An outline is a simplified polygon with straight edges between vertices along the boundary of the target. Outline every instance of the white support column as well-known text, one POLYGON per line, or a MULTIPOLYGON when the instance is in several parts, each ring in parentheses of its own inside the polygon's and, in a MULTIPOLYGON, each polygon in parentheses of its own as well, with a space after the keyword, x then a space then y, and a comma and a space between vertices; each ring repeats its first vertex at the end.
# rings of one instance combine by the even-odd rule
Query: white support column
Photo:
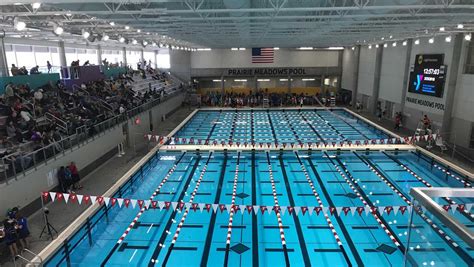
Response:
POLYGON ((288 93, 291 94, 292 88, 292 80, 291 76, 289 76, 287 77, 288 81, 287 79, 288 89, 288 93))
POLYGON ((142 49, 140 50, 141 62, 144 62, 145 58, 144 57, 144 50, 142 49))
POLYGON ((354 108, 357 102, 358 86, 359 66, 361 45, 360 47, 360 45, 357 46, 356 47, 354 53, 355 53, 354 68, 353 74, 354 76, 352 88, 353 89, 352 94, 352 104, 354 108))
POLYGON ((158 52, 159 54, 158 50, 155 50, 154 57, 155 67, 154 65, 155 69, 158 69, 157 58, 158 52))
POLYGON ((9 75, 8 63, 7 63, 5 46, 4 41, 4 37, 1 37, 0 40, 0 77, 8 77, 9 75))
POLYGON ((374 76, 373 88, 372 99, 372 103, 370 109, 372 113, 372 114, 376 114, 379 95, 380 83, 380 77, 382 64, 383 50, 384 50, 383 46, 380 46, 376 51, 375 69, 374 76))
POLYGON ((101 66, 102 64, 102 49, 100 45, 98 45, 97 48, 97 55, 98 65, 101 66))
POLYGON ((123 57, 122 64, 123 64, 122 67, 127 67, 127 54, 126 56, 127 52, 126 47, 123 47, 122 50, 123 57))
POLYGON ((59 41, 58 48, 60 64, 61 67, 67 67, 66 55, 65 54, 65 48, 64 41, 59 41))

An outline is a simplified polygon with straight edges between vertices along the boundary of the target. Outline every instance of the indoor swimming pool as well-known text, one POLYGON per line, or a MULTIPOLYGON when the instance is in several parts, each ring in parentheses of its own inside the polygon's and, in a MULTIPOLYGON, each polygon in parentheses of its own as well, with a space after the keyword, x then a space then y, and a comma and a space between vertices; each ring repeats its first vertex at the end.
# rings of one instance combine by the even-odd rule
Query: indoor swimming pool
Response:
POLYGON ((215 141, 219 142, 249 143, 256 142, 285 143, 332 142, 362 140, 380 139, 389 137, 386 133, 359 119, 343 109, 336 109, 332 111, 325 109, 306 109, 292 109, 264 110, 260 109, 250 110, 200 110, 180 129, 174 137, 180 139, 175 143, 179 144, 184 139, 188 140, 192 137, 195 141, 200 140, 211 143, 215 141))
MULTIPOLYGON (((177 208, 153 208, 145 209, 104 205, 75 232, 47 262, 46 266, 277 266, 403 266, 407 249, 406 262, 408 266, 471 266, 474 253, 465 243, 423 209, 400 211, 399 207, 408 207, 411 201, 409 191, 411 187, 465 187, 467 178, 443 165, 416 151, 311 151, 289 151, 172 151, 155 153, 115 193, 114 198, 145 199, 170 202, 224 204, 205 208, 178 204, 177 208), (391 211, 377 209, 386 206, 394 207, 391 211), (413 227, 408 227, 410 216, 413 216, 413 227), (125 231, 138 216, 130 230, 125 231), (264 206, 279 207, 265 210, 264 206)), ((458 211, 453 215, 472 229, 474 220, 470 212, 458 211)), ((465 203, 471 199, 436 199, 440 204, 465 203)))

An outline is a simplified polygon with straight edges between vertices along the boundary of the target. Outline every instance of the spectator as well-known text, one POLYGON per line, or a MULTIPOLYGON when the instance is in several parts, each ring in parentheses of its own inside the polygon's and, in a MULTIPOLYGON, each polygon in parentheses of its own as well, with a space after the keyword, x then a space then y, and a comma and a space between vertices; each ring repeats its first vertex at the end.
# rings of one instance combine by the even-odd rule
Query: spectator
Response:
POLYGON ((422 120, 423 125, 423 129, 425 132, 425 134, 428 134, 429 131, 431 131, 431 121, 426 114, 425 114, 422 120))
POLYGON ((66 178, 65 167, 63 166, 61 166, 57 172, 57 178, 62 192, 65 193, 69 192, 70 184, 69 186, 68 181, 66 178))
POLYGON ((28 238, 30 234, 28 226, 27 218, 20 212, 16 212, 17 227, 18 233, 18 237, 23 248, 24 249, 30 248, 29 247, 29 245, 28 238))
POLYGON ((3 221, 5 240, 7 245, 10 251, 12 258, 16 258, 19 253, 18 247, 17 246, 18 236, 16 228, 16 224, 14 219, 8 218, 3 221))
POLYGON ((90 64, 89 60, 85 61, 86 62, 82 65, 85 66, 89 66, 90 64))
POLYGON ((5 95, 6 100, 11 100, 13 97, 14 96, 13 83, 11 83, 11 82, 7 84, 5 88, 4 97, 5 95))
POLYGON ((48 61, 47 60, 47 65, 48 73, 51 73, 52 66, 50 62, 48 61))
POLYGON ((20 75, 19 72, 18 66, 17 68, 15 64, 12 64, 11 71, 12 76, 15 76, 20 75))
POLYGON ((395 118, 395 128, 393 129, 398 130, 399 130, 401 126, 402 122, 402 116, 401 112, 397 112, 395 118))
POLYGON ((43 89, 41 89, 37 90, 34 94, 34 98, 35 102, 41 103, 43 99, 44 95, 43 94, 43 89))
POLYGON ((82 189, 82 186, 79 184, 80 178, 77 167, 74 162, 71 162, 69 166, 68 167, 71 173, 71 175, 73 183, 73 188, 76 189, 82 189))
POLYGON ((25 66, 24 66, 20 68, 19 71, 19 75, 28 75, 28 72, 25 66))
POLYGON ((41 74, 40 70, 39 72, 39 67, 38 65, 30 69, 30 74, 41 74))

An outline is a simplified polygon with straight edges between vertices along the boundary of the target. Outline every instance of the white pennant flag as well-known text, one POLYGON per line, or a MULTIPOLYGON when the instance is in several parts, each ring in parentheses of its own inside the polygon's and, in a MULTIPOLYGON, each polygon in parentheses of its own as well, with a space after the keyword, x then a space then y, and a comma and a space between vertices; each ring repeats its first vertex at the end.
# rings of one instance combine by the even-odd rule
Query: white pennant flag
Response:
POLYGON ((151 204, 151 200, 146 200, 144 203, 146 208, 148 209, 149 208, 151 204))
POLYGON ((259 205, 255 205, 253 206, 253 210, 255 214, 256 215, 257 215, 260 208, 260 206, 259 205))
POLYGON ((186 204, 185 202, 185 207, 187 210, 190 209, 190 208, 192 204, 188 202, 186 204))
POLYGON ((267 210, 268 214, 272 214, 271 213, 273 210, 272 211, 273 207, 274 206, 267 206, 267 210))
POLYGON ((51 197, 51 201, 54 202, 56 200, 55 197, 56 196, 56 192, 51 192, 49 193, 51 197))
POLYGON ((294 211, 296 215, 298 215, 300 211, 301 208, 299 207, 294 207, 294 211))
POLYGON ((385 210, 385 207, 378 207, 378 212, 379 210, 380 215, 384 215, 383 214, 385 210))
POLYGON ((308 211, 310 216, 311 216, 313 212, 315 207, 313 206, 309 207, 308 206, 308 211))
POLYGON ((176 210, 178 203, 176 202, 171 202, 172 209, 175 210, 176 210))
POLYGON ((106 206, 109 206, 110 198, 108 197, 104 197, 103 200, 104 198, 104 202, 106 206))
POLYGON ((162 210, 163 209, 165 205, 164 201, 158 201, 158 205, 160 210, 162 210))
POLYGON ((392 143, 396 143, 397 138, 392 138, 392 143))
POLYGON ((451 207, 451 212, 454 214, 456 211, 458 207, 458 204, 452 204, 450 205, 451 207))
POLYGON ((436 140, 437 138, 437 134, 432 134, 433 140, 436 140))
POLYGON ((323 214, 327 214, 328 210, 328 207, 324 206, 323 205, 322 210, 323 214))
POLYGON ((284 215, 287 209, 287 207, 286 206, 282 206, 281 209, 281 214, 284 215))
POLYGON ((132 205, 132 208, 135 208, 137 201, 136 199, 131 199, 130 201, 132 205))
POLYGON ((350 207, 350 210, 353 217, 357 209, 357 207, 350 207))
POLYGON ((246 206, 244 205, 239 205, 240 210, 241 214, 243 214, 245 210, 246 206))
POLYGON ((365 209, 365 213, 367 216, 370 211, 370 207, 366 206, 365 205, 364 211, 365 209))
POLYGON ((341 207, 336 207, 336 212, 338 216, 341 216, 341 212, 343 208, 341 207))
POLYGON ((420 140, 420 136, 416 136, 416 140, 419 141, 420 140))
POLYGON ((123 198, 118 198, 117 201, 118 204, 121 209, 124 199, 123 198))
POLYGON ((147 135, 149 142, 151 139, 152 135, 150 134, 147 135))
POLYGON ((63 193, 65 203, 67 204, 67 203, 69 199, 70 194, 66 193, 63 193))
POLYGON ((230 211, 232 207, 232 205, 231 204, 227 204, 226 206, 225 204, 227 212, 230 213, 230 211))
POLYGON ((90 196, 91 202, 91 204, 94 204, 96 201, 97 197, 95 196, 90 196))
POLYGON ((399 208, 399 206, 393 206, 393 209, 394 215, 397 215, 399 208))
POLYGON ((198 206, 201 212, 202 212, 205 206, 205 204, 203 203, 199 203, 198 206))
POLYGON ((83 196, 83 195, 76 195, 79 206, 82 202, 83 196))
POLYGON ((216 213, 218 206, 218 204, 212 204, 212 208, 214 212, 215 213, 216 213))

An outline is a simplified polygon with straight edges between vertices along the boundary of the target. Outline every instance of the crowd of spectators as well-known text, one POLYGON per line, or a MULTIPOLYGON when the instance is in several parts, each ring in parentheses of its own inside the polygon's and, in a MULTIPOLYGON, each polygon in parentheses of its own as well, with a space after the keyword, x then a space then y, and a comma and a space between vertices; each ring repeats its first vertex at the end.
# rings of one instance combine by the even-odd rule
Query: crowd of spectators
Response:
POLYGON ((329 105, 329 99, 332 94, 328 91, 322 94, 318 93, 313 95, 306 94, 274 93, 268 93, 268 89, 261 92, 247 94, 241 93, 227 93, 223 95, 221 93, 213 92, 209 92, 201 97, 201 104, 208 106, 241 107, 247 106, 252 107, 263 106, 264 101, 268 101, 268 105, 272 107, 289 106, 318 105, 320 101, 323 105, 329 105))
MULTIPOLYGON (((33 158, 27 153, 55 143, 48 147, 48 151, 39 153, 34 157, 37 161, 64 149, 58 141, 74 133, 80 127, 87 130, 83 132, 93 136, 96 132, 94 125, 139 106, 149 101, 164 97, 165 93, 164 88, 154 88, 150 87, 144 92, 136 92, 131 88, 135 79, 132 70, 114 79, 94 81, 71 90, 66 89, 61 82, 51 83, 35 91, 25 85, 15 85, 11 83, 6 85, 4 93, 0 98, 0 118, 4 129, 0 136, 0 157, 8 156, 9 171, 12 172, 14 167, 17 172, 26 169, 33 164, 33 158)), ((165 79, 165 73, 156 73, 150 68, 145 75, 140 75, 146 79, 147 74, 159 79, 165 79)))

